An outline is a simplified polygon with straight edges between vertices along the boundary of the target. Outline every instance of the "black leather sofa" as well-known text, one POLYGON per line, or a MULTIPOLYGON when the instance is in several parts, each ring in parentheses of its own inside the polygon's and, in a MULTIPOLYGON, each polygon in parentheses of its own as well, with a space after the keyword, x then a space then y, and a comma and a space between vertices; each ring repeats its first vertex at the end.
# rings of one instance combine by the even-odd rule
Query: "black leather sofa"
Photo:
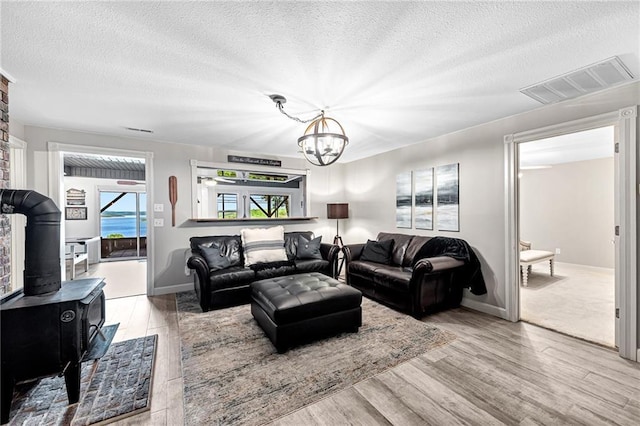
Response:
POLYGON ((286 232, 284 236, 284 245, 288 261, 270 264, 266 263, 248 267, 244 266, 244 258, 241 239, 240 235, 227 235, 196 237, 190 238, 190 245, 192 254, 187 261, 187 266, 194 271, 194 286, 203 311, 243 304, 250 302, 250 291, 249 286, 252 282, 263 279, 308 272, 318 272, 331 277, 336 277, 338 254, 340 250, 337 245, 323 243, 319 246, 322 259, 296 259, 299 234, 309 240, 313 239, 313 232, 286 232), (222 269, 210 268, 202 251, 202 247, 213 247, 218 248, 228 261, 228 266, 222 269))
POLYGON ((462 297, 463 288, 473 285, 472 290, 475 294, 486 294, 479 263, 470 247, 462 240, 443 237, 434 237, 433 244, 427 244, 433 237, 418 236, 383 232, 378 234, 377 241, 391 243, 388 264, 362 259, 365 244, 351 244, 343 247, 346 269, 346 283, 362 291, 365 296, 419 318, 429 313, 459 305, 462 297), (444 255, 432 255, 441 251, 444 255))

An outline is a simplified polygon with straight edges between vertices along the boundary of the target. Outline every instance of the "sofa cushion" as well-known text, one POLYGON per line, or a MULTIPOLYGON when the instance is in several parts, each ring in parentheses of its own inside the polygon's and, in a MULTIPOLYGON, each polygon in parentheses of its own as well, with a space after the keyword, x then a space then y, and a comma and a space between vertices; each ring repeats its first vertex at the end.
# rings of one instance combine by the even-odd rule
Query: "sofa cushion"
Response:
POLYGON ((190 242, 192 251, 205 257, 201 247, 211 247, 216 248, 229 260, 229 266, 242 266, 243 262, 243 258, 240 235, 224 235, 220 236, 196 237, 190 238, 190 242))
POLYGON ((306 259, 322 259, 322 256, 320 252, 320 248, 322 236, 313 239, 309 239, 302 235, 299 235, 297 247, 296 258, 301 260, 306 259))
POLYGON ((383 264, 390 264, 391 260, 391 256, 392 248, 394 241, 390 239, 391 240, 378 241, 368 240, 363 250, 360 260, 365 261, 378 263, 383 264))
POLYGON ((210 270, 218 270, 227 268, 230 266, 230 262, 228 258, 224 255, 219 248, 215 247, 211 247, 201 246, 200 249, 203 256, 206 260, 210 270))
POLYGON ((361 276, 367 277, 371 277, 375 274, 376 270, 384 266, 379 263, 369 262, 360 260, 356 260, 348 263, 348 272, 354 274, 361 276))
POLYGON ((249 266, 258 263, 264 263, 284 261, 288 260, 284 247, 284 229, 281 225, 270 228, 246 228, 241 230, 242 245, 244 254, 245 266, 249 266))
POLYGON ((328 272, 329 266, 329 261, 321 259, 306 259, 302 260, 296 260, 295 263, 296 273, 308 272, 328 272))
POLYGON ((371 277, 376 284, 389 289, 401 291, 408 291, 412 274, 411 269, 397 266, 382 266, 376 270, 374 275, 371 277))
POLYGON ((428 241, 433 237, 419 236, 414 236, 410 242, 405 253, 403 261, 402 266, 407 267, 412 267, 417 259, 415 257, 427 241, 428 241))
POLYGON ((209 276, 212 290, 231 288, 246 286, 255 280, 255 272, 248 268, 235 266, 225 269, 213 271, 212 270, 209 276))
POLYGON ((412 235, 401 234, 393 233, 389 233, 379 232, 377 239, 379 241, 393 240, 394 242, 392 246, 391 259, 391 264, 399 266, 403 264, 403 260, 408 246, 413 237, 412 235))
POLYGON ((295 260, 296 258, 299 236, 304 236, 308 240, 314 239, 314 234, 309 231, 296 231, 294 232, 286 232, 284 235, 284 245, 287 256, 289 260, 295 260))

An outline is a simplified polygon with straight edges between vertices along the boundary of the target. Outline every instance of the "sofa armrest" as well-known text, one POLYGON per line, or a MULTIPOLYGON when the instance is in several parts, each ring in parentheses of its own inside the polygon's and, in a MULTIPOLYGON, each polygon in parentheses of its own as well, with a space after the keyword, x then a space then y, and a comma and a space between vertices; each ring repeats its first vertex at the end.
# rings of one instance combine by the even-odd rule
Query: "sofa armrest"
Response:
POLYGON ((209 277, 209 266, 205 259, 200 255, 194 253, 187 261, 187 266, 191 269, 195 271, 194 278, 194 288, 197 294, 202 308, 205 312, 209 309, 208 302, 211 285, 209 277))
POLYGON ((354 261, 359 259, 361 255, 364 248, 365 244, 352 244, 348 245, 344 245, 342 249, 345 257, 345 262, 347 266, 350 261, 354 261))
POLYGON ((456 270, 464 265, 464 262, 447 256, 437 256, 439 257, 421 258, 414 266, 409 286, 409 290, 412 295, 412 315, 416 318, 421 318, 425 312, 434 307, 446 305, 449 306, 455 306, 459 305, 462 295, 462 289, 452 286, 456 270))
POLYGON ((340 250, 339 246, 334 244, 324 243, 320 243, 320 252, 323 259, 329 261, 330 263, 337 259, 337 256, 340 250))
POLYGON ((464 265, 464 262, 447 256, 437 256, 439 257, 424 258, 419 260, 414 266, 414 270, 420 270, 424 269, 425 273, 439 272, 444 270, 453 269, 464 265))
POLYGON ((332 278, 336 278, 338 265, 338 255, 340 251, 340 247, 338 245, 326 243, 321 243, 320 248, 320 252, 323 259, 328 261, 330 265, 330 269, 332 276, 332 278))
POLYGON ((208 265, 204 257, 198 254, 192 254, 187 261, 187 265, 190 269, 195 270, 196 273, 200 273, 208 275, 209 269, 208 265))

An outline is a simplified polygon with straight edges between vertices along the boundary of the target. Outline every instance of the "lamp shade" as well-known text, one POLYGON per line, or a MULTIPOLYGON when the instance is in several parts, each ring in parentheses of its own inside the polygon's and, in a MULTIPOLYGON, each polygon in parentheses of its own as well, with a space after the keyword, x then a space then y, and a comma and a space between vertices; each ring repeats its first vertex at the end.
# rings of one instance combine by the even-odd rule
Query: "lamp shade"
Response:
POLYGON ((327 219, 345 219, 349 217, 348 212, 348 203, 331 203, 327 205, 327 219))

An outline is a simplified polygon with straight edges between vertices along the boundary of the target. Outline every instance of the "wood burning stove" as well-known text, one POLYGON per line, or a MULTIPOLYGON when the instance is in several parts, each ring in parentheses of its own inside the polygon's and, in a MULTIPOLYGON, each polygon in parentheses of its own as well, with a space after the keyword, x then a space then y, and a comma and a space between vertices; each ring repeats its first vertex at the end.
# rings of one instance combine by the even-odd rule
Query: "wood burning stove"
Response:
POLYGON ((18 382, 57 374, 64 375, 69 403, 78 402, 80 389, 80 364, 85 353, 102 338, 100 330, 105 320, 104 279, 97 278, 60 282, 60 213, 51 199, 33 191, 9 190, 0 190, 0 203, 3 213, 24 213, 27 217, 25 252, 25 289, 12 294, 0 301, 1 347, 1 396, 0 419, 2 423, 8 422, 14 385, 18 382), (33 256, 45 256, 35 260, 33 256), (31 248, 36 243, 39 247, 31 248))

